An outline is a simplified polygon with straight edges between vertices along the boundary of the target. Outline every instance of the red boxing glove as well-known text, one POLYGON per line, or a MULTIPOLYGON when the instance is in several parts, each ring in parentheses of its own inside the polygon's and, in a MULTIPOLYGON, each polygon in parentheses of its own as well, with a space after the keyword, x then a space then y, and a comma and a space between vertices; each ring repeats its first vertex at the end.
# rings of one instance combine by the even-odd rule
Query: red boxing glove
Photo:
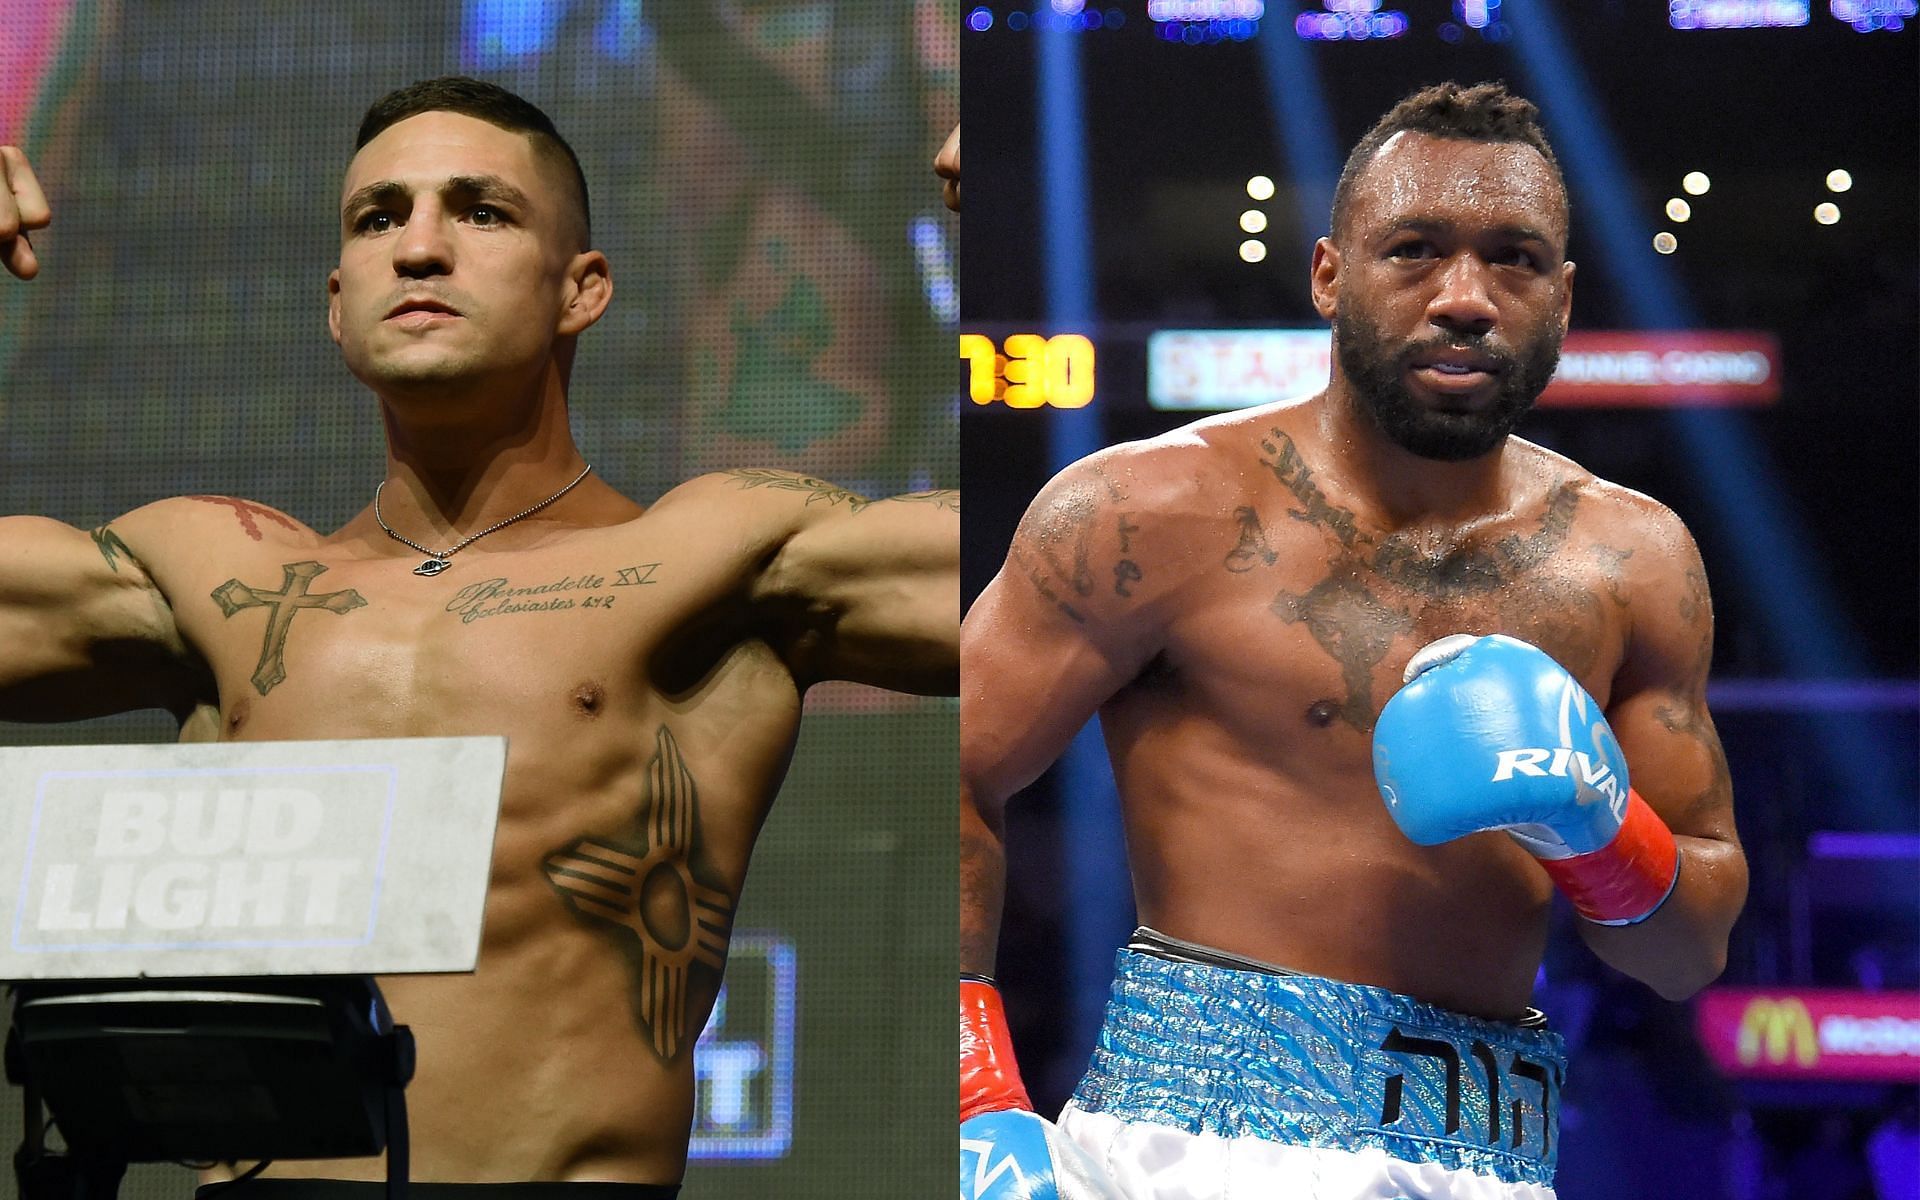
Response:
POLYGON ((1017 1071, 1001 997, 991 981, 979 976, 963 976, 960 983, 959 1079, 960 1089, 959 1117, 962 1122, 980 1113, 1015 1109, 1030 1112, 1034 1109, 1017 1071))

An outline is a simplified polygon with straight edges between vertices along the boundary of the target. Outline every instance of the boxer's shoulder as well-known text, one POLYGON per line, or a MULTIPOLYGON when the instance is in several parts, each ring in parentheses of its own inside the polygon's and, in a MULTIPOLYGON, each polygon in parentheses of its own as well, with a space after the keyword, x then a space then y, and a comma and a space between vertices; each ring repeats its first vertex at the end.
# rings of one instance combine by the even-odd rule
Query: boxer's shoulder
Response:
POLYGON ((1223 514, 1231 514, 1240 483, 1233 478, 1217 446, 1178 430, 1157 438, 1111 445, 1068 466, 1041 487, 1022 518, 1009 547, 1009 565, 1075 620, 1132 618, 1154 610, 1156 603, 1175 601, 1202 570, 1220 536, 1223 514))

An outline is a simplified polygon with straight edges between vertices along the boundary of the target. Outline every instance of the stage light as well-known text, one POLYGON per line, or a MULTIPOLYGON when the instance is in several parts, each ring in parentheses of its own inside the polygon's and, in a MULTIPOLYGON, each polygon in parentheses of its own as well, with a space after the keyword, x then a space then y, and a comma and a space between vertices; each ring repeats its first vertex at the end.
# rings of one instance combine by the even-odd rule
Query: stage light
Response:
POLYGON ((1264 231, 1268 224, 1267 216, 1261 211, 1256 209, 1249 209, 1242 213, 1239 220, 1240 227, 1245 232, 1251 234, 1258 234, 1264 231))
POLYGON ((1655 235, 1653 242, 1654 249, 1659 253, 1665 255, 1673 254, 1677 249, 1677 239, 1674 234, 1668 231, 1662 231, 1655 235))
POLYGON ((1843 169, 1835 169, 1826 175, 1826 185, 1829 190, 1836 193, 1844 193, 1852 188, 1853 180, 1849 172, 1843 169))
POLYGON ((1256 175, 1248 180, 1246 187, 1247 195, 1257 201, 1265 201, 1271 199, 1275 193, 1275 186, 1272 179, 1263 175, 1256 175))
POLYGON ((1709 177, 1702 172, 1694 171, 1686 174, 1682 182, 1683 190, 1690 195, 1698 196, 1705 194, 1709 191, 1711 184, 1709 177))
POLYGON ((1239 247, 1239 254, 1243 261, 1250 263, 1262 262, 1267 255, 1267 249, 1265 243, 1258 239, 1251 238, 1242 242, 1239 247))
POLYGON ((991 28, 993 21, 993 12, 984 6, 975 8, 969 13, 967 21, 970 28, 977 32, 983 32, 991 28))
POLYGON ((1842 218, 1838 206, 1830 202, 1823 202, 1814 208, 1814 220, 1823 225, 1834 225, 1842 218))
POLYGON ((1666 214, 1670 220, 1683 223, 1690 219, 1691 213, 1691 206, 1686 200, 1678 197, 1673 197, 1666 202, 1665 209, 1666 214))

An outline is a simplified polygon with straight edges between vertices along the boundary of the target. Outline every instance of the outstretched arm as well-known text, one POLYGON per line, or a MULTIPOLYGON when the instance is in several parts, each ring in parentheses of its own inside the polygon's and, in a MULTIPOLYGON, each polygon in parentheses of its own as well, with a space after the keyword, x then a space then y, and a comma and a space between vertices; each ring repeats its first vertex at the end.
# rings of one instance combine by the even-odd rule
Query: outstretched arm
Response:
POLYGON ((167 708, 183 716, 193 708, 200 673, 175 624, 171 607, 121 533, 151 525, 151 519, 135 514, 89 533, 50 519, 25 516, 0 519, 0 719, 20 721, 68 720, 151 707, 167 708))
POLYGON ((742 486, 793 495, 796 524, 758 580, 753 600, 767 614, 788 663, 801 685, 840 678, 917 694, 955 694, 958 670, 960 501, 957 491, 937 490, 869 500, 829 483, 790 472, 757 470, 726 472, 742 486))
POLYGON ((1579 923, 1584 940, 1606 963, 1646 983, 1670 1001, 1686 998, 1718 977, 1725 966, 1729 933, 1744 904, 1748 881, 1747 865, 1736 834, 1728 767, 1704 697, 1712 646, 1712 612, 1704 570, 1691 536, 1672 513, 1658 508, 1649 537, 1636 546, 1631 560, 1631 635, 1625 661, 1614 682, 1607 718, 1628 761, 1634 788, 1673 831, 1679 851, 1679 874, 1672 893, 1658 911, 1639 924, 1620 926, 1579 923))

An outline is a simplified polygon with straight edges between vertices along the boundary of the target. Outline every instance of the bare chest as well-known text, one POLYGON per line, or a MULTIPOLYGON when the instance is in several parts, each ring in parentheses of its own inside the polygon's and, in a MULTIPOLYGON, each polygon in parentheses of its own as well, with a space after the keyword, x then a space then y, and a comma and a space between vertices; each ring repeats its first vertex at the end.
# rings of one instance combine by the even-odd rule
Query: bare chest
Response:
POLYGON ((423 735, 628 712, 684 682, 662 674, 696 677, 722 660, 751 630, 737 598, 739 581, 723 564, 699 561, 645 540, 590 531, 556 545, 520 552, 461 555, 431 578, 412 573, 418 559, 369 559, 320 547, 248 547, 230 557, 211 556, 168 588, 180 624, 213 671, 227 736, 315 737, 423 735))
POLYGON ((1156 702, 1193 707, 1263 743, 1279 747, 1339 730, 1369 735, 1381 706, 1398 689, 1406 663, 1419 648, 1450 633, 1506 634, 1537 644, 1578 677, 1603 704, 1623 654, 1626 626, 1620 553, 1579 531, 1569 498, 1540 513, 1459 536, 1373 535, 1354 527, 1330 529, 1276 506, 1271 523, 1255 510, 1241 509, 1236 539, 1212 570, 1203 564, 1190 601, 1171 624, 1165 651, 1135 686, 1156 702))

